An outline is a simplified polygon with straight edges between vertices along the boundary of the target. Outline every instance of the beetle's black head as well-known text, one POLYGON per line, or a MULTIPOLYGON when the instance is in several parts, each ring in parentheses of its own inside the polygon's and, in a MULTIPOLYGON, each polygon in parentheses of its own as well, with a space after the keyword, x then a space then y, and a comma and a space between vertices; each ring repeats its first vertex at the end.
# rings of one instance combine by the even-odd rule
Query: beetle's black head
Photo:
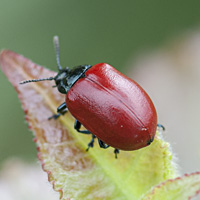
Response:
POLYGON ((64 69, 61 67, 59 57, 59 43, 58 38, 56 35, 54 38, 54 43, 56 51, 56 56, 57 64, 59 72, 58 73, 55 77, 51 77, 47 78, 39 79, 28 80, 20 82, 20 84, 23 84, 31 82, 36 82, 48 80, 54 80, 57 88, 60 93, 67 94, 67 93, 72 86, 73 86, 76 81, 85 76, 85 72, 92 66, 90 65, 82 65, 75 67, 72 69, 71 70, 67 67, 64 69))
POLYGON ((56 84, 56 88, 57 86, 58 91, 64 94, 66 93, 66 83, 65 83, 67 78, 70 71, 68 68, 64 69, 59 70, 58 74, 54 77, 54 79, 56 84))
POLYGON ((68 94, 67 93, 72 86, 73 86, 76 81, 85 76, 85 72, 92 66, 90 65, 82 65, 75 67, 71 70, 68 68, 60 70, 59 72, 54 78, 56 85, 59 91, 60 92, 64 94, 68 94))

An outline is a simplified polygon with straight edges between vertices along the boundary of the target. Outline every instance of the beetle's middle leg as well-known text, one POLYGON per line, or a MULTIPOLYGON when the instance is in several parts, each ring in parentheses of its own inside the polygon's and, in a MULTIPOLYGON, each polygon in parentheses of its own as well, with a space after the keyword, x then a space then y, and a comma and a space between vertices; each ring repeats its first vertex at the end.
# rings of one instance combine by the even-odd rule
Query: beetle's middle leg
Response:
POLYGON ((82 124, 77 120, 75 120, 74 129, 75 129, 80 133, 87 134, 91 134, 91 132, 87 130, 80 130, 82 124))
POLYGON ((74 126, 74 127, 79 133, 88 134, 92 134, 92 138, 90 142, 88 144, 88 148, 85 150, 87 151, 92 147, 94 146, 94 139, 97 137, 90 132, 91 131, 85 130, 80 130, 82 124, 77 120, 76 119, 74 126))
POLYGON ((96 137, 96 136, 92 134, 92 138, 90 142, 88 144, 88 148, 85 150, 87 151, 92 147, 93 149, 94 144, 94 140, 96 137))

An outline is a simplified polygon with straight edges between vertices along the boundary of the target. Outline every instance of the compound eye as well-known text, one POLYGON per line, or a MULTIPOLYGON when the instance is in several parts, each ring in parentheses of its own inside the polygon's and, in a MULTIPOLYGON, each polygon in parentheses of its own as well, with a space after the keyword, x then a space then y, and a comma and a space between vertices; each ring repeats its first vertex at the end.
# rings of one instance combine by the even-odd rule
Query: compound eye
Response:
POLYGON ((58 89, 60 93, 65 94, 66 94, 66 91, 64 87, 62 86, 58 86, 58 89))

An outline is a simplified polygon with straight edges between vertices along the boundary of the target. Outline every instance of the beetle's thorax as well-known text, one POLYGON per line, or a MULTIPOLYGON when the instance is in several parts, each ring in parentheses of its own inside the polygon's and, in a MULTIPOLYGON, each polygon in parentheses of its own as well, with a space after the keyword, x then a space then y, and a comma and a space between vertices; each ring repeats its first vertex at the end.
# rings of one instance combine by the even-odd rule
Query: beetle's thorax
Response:
POLYGON ((60 70, 58 74, 56 75, 54 79, 59 92, 64 93, 62 94, 67 94, 67 93, 70 89, 75 83, 76 81, 85 76, 85 72, 90 68, 93 67, 90 65, 82 65, 75 67, 70 70, 71 69, 67 68, 60 70))

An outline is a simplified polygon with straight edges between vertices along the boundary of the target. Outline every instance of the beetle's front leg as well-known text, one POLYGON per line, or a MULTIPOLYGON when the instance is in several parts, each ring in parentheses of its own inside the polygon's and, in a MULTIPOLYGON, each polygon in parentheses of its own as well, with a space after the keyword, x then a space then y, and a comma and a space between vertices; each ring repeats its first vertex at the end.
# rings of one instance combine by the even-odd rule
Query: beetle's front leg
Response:
POLYGON ((65 114, 68 110, 66 103, 65 102, 61 104, 57 109, 57 114, 55 114, 48 118, 48 120, 52 119, 56 119, 55 120, 60 117, 60 116, 65 114))

